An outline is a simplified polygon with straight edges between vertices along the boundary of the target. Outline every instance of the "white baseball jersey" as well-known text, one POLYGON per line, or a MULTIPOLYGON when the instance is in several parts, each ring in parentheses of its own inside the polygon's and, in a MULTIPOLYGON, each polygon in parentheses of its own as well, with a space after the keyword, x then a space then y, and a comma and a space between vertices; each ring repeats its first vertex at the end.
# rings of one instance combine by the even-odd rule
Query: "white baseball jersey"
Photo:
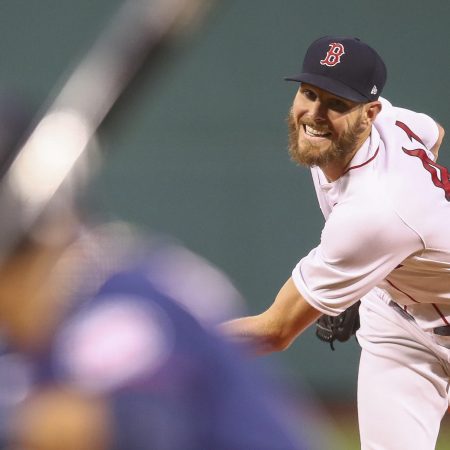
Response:
POLYGON ((439 137, 436 123, 429 116, 393 106, 382 98, 382 110, 373 125, 371 135, 353 158, 344 175, 334 182, 329 183, 320 168, 314 167, 312 173, 319 203, 326 220, 319 245, 298 263, 292 274, 297 289, 312 306, 326 314, 337 315, 372 290, 384 302, 394 301, 415 318, 420 327, 427 331, 435 327, 450 324, 450 183, 448 171, 434 162, 430 150, 439 137))

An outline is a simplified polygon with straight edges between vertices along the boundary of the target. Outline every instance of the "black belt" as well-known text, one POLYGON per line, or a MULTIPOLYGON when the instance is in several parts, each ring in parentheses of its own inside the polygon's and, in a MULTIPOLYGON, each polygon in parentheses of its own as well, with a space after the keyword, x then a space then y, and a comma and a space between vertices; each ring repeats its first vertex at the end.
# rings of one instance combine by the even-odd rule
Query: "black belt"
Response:
POLYGON ((445 325, 447 326, 442 326, 434 328, 433 330, 434 334, 441 336, 450 336, 450 325, 445 325))
MULTIPOLYGON (((433 329, 433 333, 436 335, 441 336, 450 336, 450 325, 446 325, 438 327, 437 327, 433 329)), ((414 317, 406 311, 399 305, 395 302, 391 300, 389 304, 405 317, 410 320, 411 320, 415 321, 414 317)))

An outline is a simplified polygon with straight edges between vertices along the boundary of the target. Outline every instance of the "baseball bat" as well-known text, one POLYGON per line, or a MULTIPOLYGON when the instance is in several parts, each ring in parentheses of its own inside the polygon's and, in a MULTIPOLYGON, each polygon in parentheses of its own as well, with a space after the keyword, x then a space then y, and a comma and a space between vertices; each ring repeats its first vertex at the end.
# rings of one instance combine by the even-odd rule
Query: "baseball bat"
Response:
POLYGON ((8 217, 4 220, 0 241, 0 261, 33 225, 64 185, 86 175, 77 170, 80 160, 89 156, 90 145, 97 130, 139 70, 149 62, 163 44, 197 24, 211 5, 211 0, 129 0, 124 3, 94 44, 72 71, 55 95, 50 98, 13 160, 0 186, 0 204, 8 210, 8 217))

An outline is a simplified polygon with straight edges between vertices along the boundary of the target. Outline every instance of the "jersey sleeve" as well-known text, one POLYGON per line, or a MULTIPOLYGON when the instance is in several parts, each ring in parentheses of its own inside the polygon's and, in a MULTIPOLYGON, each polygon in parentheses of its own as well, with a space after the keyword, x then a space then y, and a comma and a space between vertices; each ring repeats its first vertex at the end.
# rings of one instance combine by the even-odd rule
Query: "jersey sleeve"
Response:
MULTIPOLYGON (((408 124, 410 128, 414 130, 414 133, 418 136, 425 146, 427 150, 430 150, 436 143, 439 137, 439 129, 435 120, 426 114, 417 112, 404 108, 394 106, 387 100, 381 97, 380 98, 382 109, 374 123, 375 128, 378 128, 384 124, 389 123, 391 124, 397 121, 403 122, 408 124)), ((434 160, 434 156, 430 152, 429 156, 434 160)))
POLYGON ((414 131, 422 141, 427 149, 430 150, 436 143, 439 137, 439 130, 436 121, 429 116, 423 113, 417 113, 407 109, 397 107, 399 120, 409 124, 414 131))
POLYGON ((353 204, 351 209, 344 205, 336 207, 326 223, 322 233, 320 244, 298 263, 292 273, 292 278, 297 288, 304 298, 315 308, 328 315, 337 315, 359 300, 381 281, 408 256, 423 249, 423 244, 418 235, 406 225, 394 211, 388 208, 374 208, 367 206, 353 204))
POLYGON ((376 128, 384 122, 401 121, 409 124, 428 150, 430 150, 436 143, 439 137, 439 129, 435 120, 426 114, 413 111, 409 109, 393 106, 389 101, 384 98, 380 97, 382 109, 375 120, 374 124, 376 128))
POLYGON ((426 114, 416 112, 403 108, 394 108, 396 111, 396 118, 400 121, 409 124, 409 126, 420 139, 429 151, 436 143, 439 137, 439 129, 436 121, 426 114))

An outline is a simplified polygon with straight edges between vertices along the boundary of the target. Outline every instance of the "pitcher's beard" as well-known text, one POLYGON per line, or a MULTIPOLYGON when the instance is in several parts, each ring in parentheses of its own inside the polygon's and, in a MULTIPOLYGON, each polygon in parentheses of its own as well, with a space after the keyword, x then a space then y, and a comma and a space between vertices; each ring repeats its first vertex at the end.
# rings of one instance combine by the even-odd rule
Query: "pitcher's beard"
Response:
MULTIPOLYGON (((291 110, 288 116, 289 138, 289 153, 292 160, 302 165, 309 167, 316 166, 323 167, 335 161, 344 159, 350 154, 355 151, 360 141, 360 137, 364 130, 364 127, 359 117, 355 123, 336 141, 330 141, 328 148, 322 149, 310 142, 304 140, 300 148, 299 141, 299 129, 304 124, 297 124, 291 110)), ((309 121, 307 124, 313 126, 315 125, 313 121, 309 121)))

